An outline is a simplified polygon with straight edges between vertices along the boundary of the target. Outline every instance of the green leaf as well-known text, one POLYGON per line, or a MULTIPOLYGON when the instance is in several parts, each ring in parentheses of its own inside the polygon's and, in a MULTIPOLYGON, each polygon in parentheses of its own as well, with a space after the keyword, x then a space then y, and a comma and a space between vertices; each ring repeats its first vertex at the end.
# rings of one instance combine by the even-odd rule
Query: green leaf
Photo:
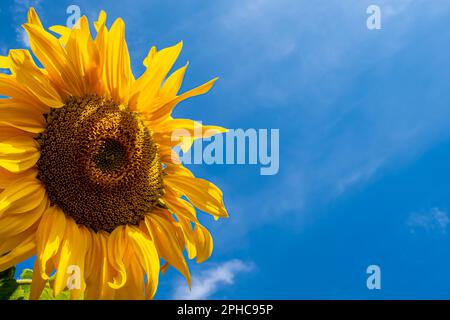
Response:
POLYGON ((9 300, 14 294, 18 287, 18 285, 15 279, 0 279, 0 300, 9 300))
POLYGON ((24 269, 21 274, 20 279, 24 279, 22 280, 28 279, 32 279, 33 274, 33 270, 29 269, 24 269))
POLYGON ((14 274, 15 276, 16 268, 14 267, 12 267, 4 271, 0 272, 0 280, 7 279, 14 279, 14 274))
POLYGON ((29 299, 30 289, 30 284, 19 284, 13 294, 10 296, 9 300, 27 300, 29 299))
MULTIPOLYGON (((33 270, 29 269, 25 269, 21 274, 20 279, 16 280, 14 276, 16 268, 12 268, 0 273, 0 300, 28 300, 29 298, 31 286, 31 282, 33 274, 33 270)), ((50 284, 48 280, 39 300, 70 300, 70 291, 65 291, 61 292, 57 297, 54 297, 52 287, 51 289, 50 284)))

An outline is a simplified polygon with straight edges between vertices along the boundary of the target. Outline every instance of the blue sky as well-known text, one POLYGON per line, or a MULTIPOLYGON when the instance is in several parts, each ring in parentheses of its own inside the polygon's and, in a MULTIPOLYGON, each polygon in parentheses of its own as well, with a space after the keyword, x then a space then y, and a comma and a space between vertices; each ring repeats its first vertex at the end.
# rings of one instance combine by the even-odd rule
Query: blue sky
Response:
MULTIPOLYGON (((95 18, 100 9, 106 9, 110 19, 122 17, 127 25, 127 38, 135 74, 143 72, 142 60, 152 44, 160 48, 184 41, 184 47, 177 66, 191 61, 183 88, 186 90, 219 75, 220 80, 210 94, 182 103, 175 115, 232 128, 280 128, 280 172, 273 176, 260 176, 258 166, 215 165, 189 166, 198 176, 210 179, 223 189, 230 219, 216 222, 205 215, 203 221, 212 231, 215 241, 215 250, 209 262, 201 265, 190 264, 194 279, 192 293, 186 292, 180 276, 172 269, 161 281, 157 298, 256 298, 267 299, 450 298, 450 137, 450 11, 450 2, 443 0, 343 0, 163 1, 30 1, 2 1, 0 9, 0 54, 25 45, 21 32, 16 29, 24 21, 28 5, 35 5, 45 25, 64 24, 67 18, 65 11, 70 4, 77 4, 89 19, 95 18), (382 30, 368 30, 366 8, 372 4, 380 5, 382 15, 382 30), (368 290, 366 268, 373 263, 381 267, 381 290, 368 290)), ((30 266, 30 261, 20 267, 30 266)))

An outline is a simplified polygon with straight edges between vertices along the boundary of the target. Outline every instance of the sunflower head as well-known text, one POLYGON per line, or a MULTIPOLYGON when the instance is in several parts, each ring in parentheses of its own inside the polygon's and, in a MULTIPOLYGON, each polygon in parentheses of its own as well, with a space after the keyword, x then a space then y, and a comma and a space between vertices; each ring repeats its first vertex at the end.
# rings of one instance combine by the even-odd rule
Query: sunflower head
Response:
MULTIPOLYGON (((94 24, 96 33, 91 35, 86 16, 81 18, 77 28, 54 26, 49 28, 56 36, 45 29, 34 10, 30 9, 27 22, 23 26, 29 37, 31 50, 10 50, 8 56, 0 56, 0 68, 10 71, 0 75, 0 119, 0 272, 32 256, 36 256, 32 283, 31 298, 38 298, 51 274, 55 272, 53 288, 55 296, 67 287, 69 265, 79 266, 81 285, 71 291, 71 297, 94 299, 152 298, 156 291, 160 272, 172 266, 182 273, 190 283, 190 276, 185 257, 202 262, 212 254, 212 237, 197 219, 196 207, 216 218, 227 217, 221 191, 209 181, 197 178, 180 163, 172 149, 180 142, 173 139, 173 132, 181 129, 192 133, 199 124, 189 119, 174 119, 170 114, 182 100, 208 92, 216 79, 184 93, 179 93, 187 65, 169 74, 181 50, 182 43, 158 51, 152 47, 144 61, 146 71, 136 78, 131 71, 129 54, 124 37, 124 22, 118 18, 108 30, 106 23, 106 14, 102 11, 94 24), (36 58, 42 67, 35 63, 36 58)), ((201 139, 226 130, 220 127, 203 126, 201 139)), ((193 139, 182 142, 185 150, 192 145, 193 139)))
POLYGON ((163 195, 162 166, 156 145, 149 130, 140 119, 138 115, 112 101, 96 96, 85 96, 81 97, 69 97, 62 108, 51 110, 47 116, 47 128, 38 137, 41 156, 37 164, 38 178, 44 185, 52 205, 57 205, 79 225, 83 225, 96 231, 102 230, 110 232, 120 225, 139 225, 147 213, 151 212, 163 195))

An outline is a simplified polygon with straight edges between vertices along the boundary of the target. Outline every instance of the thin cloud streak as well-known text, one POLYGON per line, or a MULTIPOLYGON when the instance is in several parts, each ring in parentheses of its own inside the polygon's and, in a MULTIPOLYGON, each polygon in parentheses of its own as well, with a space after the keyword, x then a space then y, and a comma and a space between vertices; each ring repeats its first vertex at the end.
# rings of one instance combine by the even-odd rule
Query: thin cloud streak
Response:
POLYGON ((251 271, 253 266, 240 260, 231 260, 206 270, 200 272, 199 274, 192 277, 192 287, 190 291, 187 287, 185 281, 181 281, 174 290, 173 299, 180 300, 204 300, 212 297, 213 295, 218 293, 222 287, 234 285, 238 274, 251 271))

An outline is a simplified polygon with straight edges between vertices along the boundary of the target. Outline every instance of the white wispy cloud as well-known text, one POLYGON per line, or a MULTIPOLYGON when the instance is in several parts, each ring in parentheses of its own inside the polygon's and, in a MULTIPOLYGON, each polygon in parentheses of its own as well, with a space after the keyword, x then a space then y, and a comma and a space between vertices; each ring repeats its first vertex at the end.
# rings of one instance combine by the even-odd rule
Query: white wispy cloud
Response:
POLYGON ((16 40, 23 45, 28 48, 30 47, 30 44, 27 33, 26 34, 25 30, 20 27, 17 27, 16 30, 16 40))
POLYGON ((26 47, 30 47, 28 36, 25 31, 20 25, 26 21, 26 13, 30 7, 39 8, 41 0, 14 0, 14 5, 12 11, 14 18, 14 23, 16 26, 15 30, 16 32, 16 40, 20 43, 26 47))
POLYGON ((239 273, 251 271, 253 268, 252 264, 246 263, 240 260, 235 259, 215 266, 209 269, 202 271, 197 275, 192 276, 192 287, 190 291, 186 285, 185 281, 181 281, 174 290, 173 299, 180 300, 202 300, 207 299, 219 291, 222 286, 234 285, 236 276, 239 273))
POLYGON ((447 212, 441 209, 435 207, 425 212, 417 213, 411 213, 406 223, 412 233, 420 229, 428 231, 437 231, 442 233, 446 233, 447 227, 450 223, 450 219, 447 212))

